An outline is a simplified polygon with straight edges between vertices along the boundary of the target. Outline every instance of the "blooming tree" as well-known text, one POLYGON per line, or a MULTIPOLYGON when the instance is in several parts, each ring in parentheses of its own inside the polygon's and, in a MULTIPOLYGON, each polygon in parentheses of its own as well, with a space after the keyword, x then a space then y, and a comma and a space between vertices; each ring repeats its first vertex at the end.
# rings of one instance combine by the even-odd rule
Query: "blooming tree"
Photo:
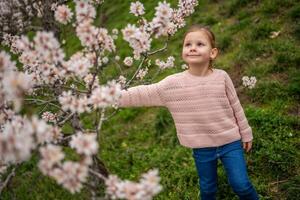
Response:
MULTIPOLYGON (((139 18, 137 24, 127 24, 121 31, 124 40, 128 42, 133 54, 127 56, 122 60, 116 52, 117 48, 114 41, 118 36, 120 30, 114 29, 110 31, 103 27, 92 25, 96 15, 96 6, 102 6, 103 1, 91 0, 74 0, 74 11, 67 4, 52 4, 53 12, 56 21, 64 25, 72 22, 83 49, 67 58, 59 42, 52 31, 37 31, 32 39, 25 35, 19 36, 5 37, 4 44, 9 45, 11 53, 15 54, 18 58, 17 62, 12 61, 10 54, 4 51, 0 51, 0 175, 10 165, 11 172, 6 176, 0 176, 3 180, 0 184, 0 194, 16 168, 19 164, 28 160, 35 151, 40 157, 38 167, 43 174, 52 178, 71 193, 79 192, 90 176, 102 181, 106 187, 106 198, 117 199, 151 199, 163 189, 159 182, 158 169, 153 169, 142 175, 139 183, 120 179, 115 175, 109 174, 103 163, 96 155, 99 148, 98 140, 103 122, 110 119, 118 110, 117 104, 122 89, 127 89, 135 79, 142 81, 147 74, 151 61, 150 57, 166 49, 170 37, 185 25, 185 18, 194 12, 194 8, 197 4, 197 0, 179 0, 178 8, 171 8, 170 4, 164 1, 158 3, 154 17, 149 21, 143 17, 146 11, 142 3, 138 2, 131 3, 130 13, 139 18), (132 77, 128 78, 122 75, 115 79, 106 81, 103 72, 104 67, 111 63, 119 67, 124 65, 133 67, 134 60, 139 62, 132 77), (81 117, 82 113, 98 116, 94 124, 94 128, 87 129, 84 125, 81 117), (68 160, 62 147, 71 147, 78 156, 77 160, 68 160), (154 40, 162 37, 167 39, 163 48, 152 50, 151 45, 154 40), (21 112, 24 105, 32 105, 36 108, 34 114, 21 112), (63 128, 66 124, 70 124, 72 128, 72 133, 65 133, 63 128), (111 115, 106 116, 109 107, 114 110, 111 115), (105 79, 105 84, 100 84, 105 79)), ((174 57, 168 57, 167 61, 155 60, 158 71, 174 67, 174 57)))
POLYGON ((10 35, 8 34, 18 35, 31 31, 44 30, 42 29, 54 31, 57 35, 58 31, 57 23, 55 21, 53 10, 55 7, 55 5, 61 4, 66 2, 68 0, 49 0, 45 1, 27 0, 0 0, 0 42, 4 39, 10 35), (38 26, 32 22, 37 18, 39 18, 42 26, 38 26))

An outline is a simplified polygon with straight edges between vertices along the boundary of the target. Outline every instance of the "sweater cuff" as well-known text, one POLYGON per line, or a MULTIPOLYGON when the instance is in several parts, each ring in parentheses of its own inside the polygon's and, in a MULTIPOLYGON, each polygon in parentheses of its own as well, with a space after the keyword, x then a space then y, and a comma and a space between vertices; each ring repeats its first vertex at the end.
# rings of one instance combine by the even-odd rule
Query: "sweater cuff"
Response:
POLYGON ((248 128, 242 131, 240 131, 241 139, 242 137, 242 142, 248 142, 253 140, 252 128, 250 127, 248 127, 248 128))

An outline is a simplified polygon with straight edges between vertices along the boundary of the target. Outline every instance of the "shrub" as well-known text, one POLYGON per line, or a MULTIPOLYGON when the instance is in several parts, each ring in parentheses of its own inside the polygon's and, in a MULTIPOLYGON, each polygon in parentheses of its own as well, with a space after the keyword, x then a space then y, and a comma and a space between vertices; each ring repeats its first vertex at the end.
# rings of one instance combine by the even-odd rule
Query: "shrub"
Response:
POLYGON ((279 41, 274 41, 271 45, 272 50, 274 54, 274 58, 275 62, 273 66, 273 72, 281 72, 287 69, 288 68, 299 68, 300 64, 300 49, 296 47, 292 41, 281 40, 279 41))
POLYGON ((232 42, 232 38, 231 36, 227 34, 224 34, 220 36, 217 40, 218 40, 217 43, 218 48, 223 52, 225 52, 230 46, 232 42))
POLYGON ((261 81, 256 84, 256 87, 251 90, 249 90, 249 94, 253 102, 266 103, 271 101, 275 99, 287 99, 288 95, 288 93, 284 85, 283 85, 279 82, 275 80, 272 80, 268 81, 261 81))
POLYGON ((276 30, 272 24, 270 23, 272 22, 264 22, 262 23, 261 23, 257 26, 256 26, 253 28, 250 36, 251 40, 254 40, 265 39, 269 37, 271 32, 276 30))
POLYGON ((289 84, 287 88, 287 90, 290 96, 294 96, 296 99, 296 100, 300 101, 300 72, 296 70, 297 71, 292 71, 289 76, 289 84))
POLYGON ((295 6, 289 11, 288 16, 290 17, 291 21, 297 22, 296 21, 300 20, 300 6, 299 4, 295 6))
MULTIPOLYGON (((296 170, 299 165, 299 153, 297 149, 297 140, 294 139, 297 138, 297 130, 299 127, 299 119, 293 117, 281 115, 278 111, 278 105, 273 108, 268 109, 252 108, 247 109, 247 114, 249 123, 253 129, 255 141, 254 145, 255 150, 253 156, 254 161, 257 165, 257 167, 268 173, 272 174, 273 178, 282 177, 287 177, 295 175, 297 173, 296 170)), ((281 106, 284 106, 284 101, 281 101, 281 106)))
POLYGON ((233 15, 243 7, 248 5, 250 3, 255 2, 255 0, 234 0, 233 2, 232 0, 228 6, 227 15, 229 17, 233 15))

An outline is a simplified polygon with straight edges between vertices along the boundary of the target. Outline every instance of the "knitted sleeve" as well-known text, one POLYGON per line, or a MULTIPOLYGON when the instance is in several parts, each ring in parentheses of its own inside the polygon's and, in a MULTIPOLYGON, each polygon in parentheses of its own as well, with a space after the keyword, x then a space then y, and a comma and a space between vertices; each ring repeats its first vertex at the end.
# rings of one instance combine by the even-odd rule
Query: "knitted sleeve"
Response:
POLYGON ((121 96, 118 103, 118 107, 136 107, 147 106, 145 107, 154 106, 164 106, 165 104, 162 95, 163 91, 162 86, 164 81, 165 82, 166 78, 158 82, 153 84, 147 85, 140 85, 128 88, 127 90, 123 89, 121 92, 121 96))
POLYGON ((225 71, 225 75, 226 93, 234 113, 235 119, 236 117, 237 124, 239 128, 242 139, 243 142, 247 142, 252 140, 253 138, 252 132, 252 128, 249 126, 248 121, 246 117, 243 109, 241 105, 236 91, 233 83, 231 79, 227 73, 225 71))

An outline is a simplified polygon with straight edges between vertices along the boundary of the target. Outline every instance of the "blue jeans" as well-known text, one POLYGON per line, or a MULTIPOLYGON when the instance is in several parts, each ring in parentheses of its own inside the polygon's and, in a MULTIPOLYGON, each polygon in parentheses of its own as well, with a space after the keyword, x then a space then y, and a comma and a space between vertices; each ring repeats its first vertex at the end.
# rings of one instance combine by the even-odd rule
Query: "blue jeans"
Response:
POLYGON ((255 200, 259 199, 258 195, 256 191, 250 181, 247 172, 246 163, 244 157, 241 139, 227 144, 217 147, 193 148, 193 155, 199 178, 200 190, 200 196, 202 200, 215 200, 217 191, 217 162, 219 157, 225 169, 228 181, 234 192, 238 195, 240 200, 255 200))

